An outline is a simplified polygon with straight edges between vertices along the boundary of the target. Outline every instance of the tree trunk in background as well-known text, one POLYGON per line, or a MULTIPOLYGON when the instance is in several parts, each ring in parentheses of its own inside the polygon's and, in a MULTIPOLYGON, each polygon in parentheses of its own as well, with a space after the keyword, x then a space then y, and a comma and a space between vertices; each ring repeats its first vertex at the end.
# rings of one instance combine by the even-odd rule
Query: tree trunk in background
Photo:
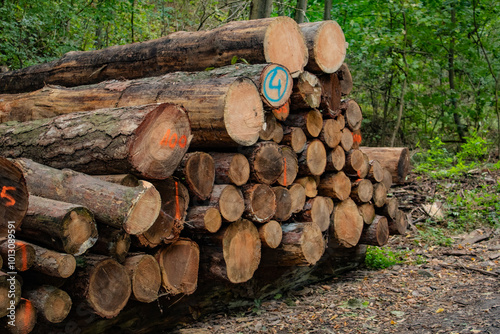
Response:
POLYGON ((250 15, 249 19, 252 20, 252 19, 269 18, 271 15, 273 7, 273 0, 252 0, 250 10, 250 15))
POLYGON ((295 9, 294 20, 299 24, 304 22, 306 9, 307 9, 307 0, 298 0, 297 3, 297 5, 295 9))
POLYGON ((325 0, 324 15, 323 19, 326 20, 331 20, 332 1, 333 0, 325 0))

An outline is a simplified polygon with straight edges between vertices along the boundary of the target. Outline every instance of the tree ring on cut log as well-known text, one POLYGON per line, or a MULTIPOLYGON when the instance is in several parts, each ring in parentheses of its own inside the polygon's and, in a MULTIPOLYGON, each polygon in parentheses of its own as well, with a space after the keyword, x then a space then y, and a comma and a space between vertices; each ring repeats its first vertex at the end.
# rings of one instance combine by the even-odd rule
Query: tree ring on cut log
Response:
MULTIPOLYGON (((138 255, 139 259, 135 266, 135 267, 131 274, 131 283, 133 295, 135 299, 141 302, 148 303, 157 299, 161 284, 161 274, 159 264, 153 256, 147 254, 143 255, 138 255)), ((136 257, 133 257, 126 260, 133 259, 136 257)))
POLYGON ((141 186, 145 189, 135 202, 130 209, 126 220, 123 225, 124 230, 128 233, 134 235, 143 233, 149 229, 155 222, 160 212, 161 206, 161 196, 154 186, 149 182, 141 180, 141 186), (144 226, 145 220, 150 222, 149 226, 144 226))
POLYGON ((284 165, 283 155, 280 146, 273 142, 261 142, 255 150, 255 155, 254 153, 252 164, 254 175, 258 182, 266 184, 272 184, 279 178, 283 171, 284 165))
POLYGON ((232 185, 228 185, 222 190, 219 201, 219 207, 220 213, 228 222, 233 222, 239 219, 242 215, 245 209, 245 205, 243 196, 240 190, 236 187, 232 185))
POLYGON ((308 61, 309 56, 307 46, 303 35, 298 25, 292 18, 282 16, 275 19, 267 28, 264 39, 264 53, 266 62, 280 64, 286 67, 294 78, 298 76, 302 72, 308 61))
POLYGON ((224 109, 224 125, 229 136, 237 143, 244 146, 250 146, 256 143, 259 138, 259 133, 264 123, 264 111, 261 97, 255 84, 249 78, 238 78, 229 87, 226 97, 224 109))
POLYGON ((250 173, 250 166, 247 158, 243 155, 238 153, 234 155, 230 163, 228 175, 230 179, 235 185, 240 186, 244 184, 248 181, 250 173))
POLYGON ((355 203, 352 199, 348 198, 335 206, 333 214, 333 221, 332 223, 333 235, 337 242, 341 245, 348 248, 356 246, 361 236, 364 222, 355 203))
POLYGON ((269 221, 274 215, 276 211, 276 197, 271 187, 267 185, 263 184, 257 184, 253 190, 250 195, 250 210, 252 211, 247 214, 255 221, 261 223, 269 221))
POLYGON ((107 318, 111 318, 117 315, 124 308, 127 303, 131 293, 131 283, 130 278, 124 267, 112 259, 106 259, 98 263, 92 271, 89 282, 87 299, 92 308, 101 316, 107 318))
POLYGON ((46 307, 38 311, 42 311, 44 316, 49 322, 54 323, 60 323, 66 318, 69 313, 71 309, 72 301, 69 295, 65 291, 58 289, 53 289, 49 294, 45 303, 46 307))
POLYGON ((205 200, 209 198, 212 191, 215 177, 215 166, 213 158, 208 153, 202 152, 196 152, 196 154, 192 154, 187 160, 184 172, 185 177, 189 187, 196 196, 202 200, 205 200))
POLYGON ((283 66, 276 64, 270 64, 262 71, 260 92, 263 97, 266 104, 273 108, 278 108, 284 105, 288 100, 291 94, 293 86, 293 80, 289 71, 283 66))
MULTIPOLYGON (((220 228, 222 223, 222 219, 219 210, 215 208, 209 207, 206 211, 206 213, 204 217, 204 223, 205 227, 208 232, 213 233, 217 232, 220 228)), ((244 210, 244 204, 243 199, 240 192, 241 200, 241 202, 244 210)), ((241 210, 240 217, 243 212, 243 210, 241 210)))
POLYGON ((314 56, 316 64, 320 67, 323 72, 328 73, 333 73, 339 69, 345 59, 346 53, 346 43, 344 34, 339 24, 335 21, 324 21, 321 25, 316 34, 314 44, 314 56))
POLYGON ((78 207, 71 210, 63 219, 63 226, 67 224, 66 234, 63 240, 63 247, 69 254, 76 255, 80 255, 90 248, 96 243, 98 234, 94 218, 93 213, 84 207, 78 207))
POLYGON ((240 283, 245 282, 252 278, 255 271, 258 267, 261 257, 261 243, 258 231, 255 225, 246 219, 241 219, 236 222, 228 226, 224 233, 223 240, 223 254, 226 265, 227 278, 233 283, 240 283))
POLYGON ((323 127, 323 118, 321 114, 318 110, 312 110, 307 114, 306 127, 308 132, 311 136, 316 137, 320 134, 323 127))
POLYGON ((135 131, 135 136, 130 145, 130 162, 143 176, 155 179, 164 179, 172 175, 183 157, 187 151, 192 138, 190 121, 184 109, 172 104, 166 103, 158 105, 139 126, 135 131))
POLYGON ((258 228, 263 248, 265 244, 265 246, 273 249, 278 247, 280 245, 282 238, 282 229, 280 223, 274 220, 272 220, 267 223, 263 225, 258 228))
POLYGON ((296 183, 290 186, 289 191, 291 196, 292 202, 292 211, 293 213, 297 213, 301 211, 304 206, 306 199, 306 191, 304 187, 300 184, 296 183))
POLYGON ((312 175, 321 175, 325 170, 327 161, 327 157, 326 150, 323 144, 320 140, 314 140, 307 146, 306 158, 306 162, 309 169, 312 175))
POLYGON ((311 212, 312 222, 318 225, 322 232, 327 231, 330 224, 330 213, 329 204, 325 197, 317 196, 316 198, 312 199, 313 203, 312 204, 311 212))

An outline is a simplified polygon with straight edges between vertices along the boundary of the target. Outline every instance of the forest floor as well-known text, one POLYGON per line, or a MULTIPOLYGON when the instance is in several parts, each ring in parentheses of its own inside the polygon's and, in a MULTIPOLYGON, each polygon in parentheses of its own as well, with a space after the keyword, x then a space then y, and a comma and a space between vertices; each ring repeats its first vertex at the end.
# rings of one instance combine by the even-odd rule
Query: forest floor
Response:
MULTIPOLYGON (((413 178, 412 182, 394 191, 401 193, 402 205, 411 204, 412 223, 405 236, 392 236, 387 246, 383 248, 384 255, 376 254, 382 262, 396 257, 397 263, 384 269, 375 270, 364 266, 338 277, 316 284, 307 286, 298 291, 289 291, 270 300, 256 300, 253 307, 207 316, 194 323, 179 328, 174 332, 179 334, 306 333, 485 333, 500 334, 500 230, 498 220, 500 213, 496 204, 492 207, 482 207, 484 213, 497 220, 495 225, 477 224, 475 230, 467 232, 445 235, 435 229, 422 233, 422 224, 442 224, 450 217, 450 211, 442 218, 431 217, 424 207, 428 201, 448 197, 449 204, 456 203, 445 190, 457 185, 456 191, 469 191, 480 187, 487 192, 494 192, 495 197, 500 197, 500 173, 478 173, 464 180, 456 180, 451 183, 413 178)), ((468 206, 462 210, 479 210, 468 206)), ((448 205, 448 211, 454 210, 448 205)))

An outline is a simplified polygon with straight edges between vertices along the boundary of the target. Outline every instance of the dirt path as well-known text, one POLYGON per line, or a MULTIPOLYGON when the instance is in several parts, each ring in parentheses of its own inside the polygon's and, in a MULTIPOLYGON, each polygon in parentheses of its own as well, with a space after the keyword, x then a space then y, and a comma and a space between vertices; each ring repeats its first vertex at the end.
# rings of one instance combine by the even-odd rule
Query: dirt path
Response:
POLYGON ((405 263, 376 271, 360 268, 340 277, 281 296, 277 295, 273 301, 255 301, 255 307, 226 314, 213 315, 179 329, 175 333, 190 334, 286 333, 473 333, 500 333, 500 230, 492 231, 489 239, 470 244, 461 245, 459 240, 451 247, 431 247, 424 250, 416 246, 411 232, 406 237, 392 237, 389 247, 396 252, 406 248, 405 263))

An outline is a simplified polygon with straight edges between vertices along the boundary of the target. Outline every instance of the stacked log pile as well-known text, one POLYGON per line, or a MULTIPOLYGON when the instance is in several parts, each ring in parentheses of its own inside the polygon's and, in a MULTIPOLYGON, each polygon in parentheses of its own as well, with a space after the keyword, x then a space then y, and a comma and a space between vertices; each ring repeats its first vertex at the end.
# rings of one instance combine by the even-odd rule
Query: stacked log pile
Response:
POLYGON ((405 215, 398 209, 397 199, 386 195, 393 182, 403 182, 409 168, 407 148, 379 148, 361 147, 362 108, 349 96, 353 81, 345 61, 346 45, 342 30, 335 21, 300 24, 286 17, 234 22, 208 32, 179 32, 158 40, 88 52, 70 52, 58 61, 0 74, 0 209, 2 213, 0 249, 4 271, 0 271, 0 305, 13 305, 15 318, 2 311, 5 328, 14 333, 77 326, 85 332, 103 332, 115 325, 124 331, 140 327, 145 330, 174 325, 176 321, 157 312, 158 307, 184 307, 182 314, 214 310, 206 301, 230 291, 252 290, 254 294, 269 293, 269 287, 301 285, 312 275, 330 275, 336 270, 358 264, 363 255, 363 245, 381 246, 387 242, 390 234, 402 234, 406 229, 405 215), (10 287, 15 286, 15 299, 8 294, 10 287), (139 322, 133 314, 147 312, 139 322), (235 58, 246 62, 229 65, 235 58))

